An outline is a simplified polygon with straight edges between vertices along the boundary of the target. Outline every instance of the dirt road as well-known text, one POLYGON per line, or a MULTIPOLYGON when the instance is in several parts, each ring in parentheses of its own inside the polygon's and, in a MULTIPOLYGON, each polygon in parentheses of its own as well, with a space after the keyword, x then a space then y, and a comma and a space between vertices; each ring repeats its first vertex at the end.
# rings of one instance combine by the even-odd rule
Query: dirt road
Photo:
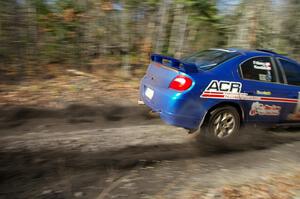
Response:
POLYGON ((234 148, 218 148, 201 140, 195 135, 189 135, 182 129, 165 125, 160 120, 147 116, 146 110, 133 107, 125 108, 101 108, 77 106, 71 108, 54 112, 50 111, 24 108, 10 110, 6 110, 6 117, 2 117, 1 123, 0 152, 0 198, 153 198, 259 198, 300 198, 300 134, 297 129, 264 132, 258 130, 248 132, 248 136, 243 143, 234 148))

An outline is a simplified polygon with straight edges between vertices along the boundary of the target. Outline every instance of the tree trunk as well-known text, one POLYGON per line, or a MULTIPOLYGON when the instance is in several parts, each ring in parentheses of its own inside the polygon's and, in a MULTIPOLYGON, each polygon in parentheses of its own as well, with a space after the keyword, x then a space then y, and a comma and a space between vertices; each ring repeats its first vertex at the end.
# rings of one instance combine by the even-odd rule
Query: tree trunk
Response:
POLYGON ((130 43, 129 45, 130 40, 129 29, 129 11, 126 7, 125 1, 124 0, 122 5, 123 7, 121 15, 121 29, 122 47, 122 64, 123 76, 126 78, 130 78, 131 76, 131 69, 130 62, 129 51, 130 43))
POLYGON ((167 25, 169 18, 169 11, 170 7, 172 4, 172 0, 163 0, 161 3, 161 5, 159 11, 159 24, 157 28, 158 32, 157 36, 155 52, 160 53, 163 51, 164 42, 168 41, 167 40, 167 25))

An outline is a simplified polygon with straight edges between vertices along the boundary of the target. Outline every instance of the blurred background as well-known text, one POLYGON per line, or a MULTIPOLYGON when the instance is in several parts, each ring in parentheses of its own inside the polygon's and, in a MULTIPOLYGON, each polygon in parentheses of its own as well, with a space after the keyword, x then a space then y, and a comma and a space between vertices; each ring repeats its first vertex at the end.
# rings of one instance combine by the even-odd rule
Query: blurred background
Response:
MULTIPOLYGON (((47 81, 66 75, 94 77, 94 83, 100 79, 109 82, 128 82, 125 86, 133 88, 123 97, 136 100, 137 95, 131 96, 133 92, 138 92, 138 82, 144 73, 149 61, 149 55, 154 52, 172 56, 179 58, 188 53, 214 47, 266 48, 280 53, 287 54, 291 57, 299 60, 300 38, 300 0, 146 0, 142 1, 134 0, 12 0, 8 1, 0 0, 0 91, 17 89, 14 87, 9 89, 6 83, 13 84, 40 79, 47 81)), ((67 90, 78 95, 85 89, 84 85, 93 83, 84 80, 80 81, 73 78, 68 82, 64 82, 65 86, 62 90, 67 90)), ((41 86, 44 90, 50 83, 40 86, 36 82, 34 87, 24 89, 37 92, 41 86)), ((98 90, 102 92, 113 84, 107 83, 98 90)), ((55 85, 52 91, 60 96, 59 86, 55 85)), ((123 92, 124 83, 108 89, 110 91, 120 87, 123 92)), ((60 81, 67 81, 67 76, 60 81)), ((35 93, 31 93, 28 97, 32 97, 35 93)), ((93 88, 98 87, 92 84, 93 88)), ((120 95, 125 95, 122 91, 120 95)), ((6 99, 10 96, 5 95, 6 99)))

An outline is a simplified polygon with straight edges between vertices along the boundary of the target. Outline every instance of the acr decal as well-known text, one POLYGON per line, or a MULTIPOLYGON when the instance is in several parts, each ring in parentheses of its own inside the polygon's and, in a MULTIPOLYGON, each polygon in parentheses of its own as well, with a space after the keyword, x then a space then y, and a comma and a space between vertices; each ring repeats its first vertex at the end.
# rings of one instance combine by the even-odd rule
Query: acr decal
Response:
MULTIPOLYGON (((262 96, 248 95, 248 93, 241 93, 242 85, 240 82, 236 82, 222 81, 212 80, 207 87, 200 97, 202 98, 219 99, 243 100, 250 101, 262 101, 271 102, 292 103, 298 103, 298 99, 287 98, 273 97, 262 96)), ((266 93, 266 95, 271 95, 271 91, 270 93, 266 93)), ((300 97, 299 100, 300 102, 300 97)))
POLYGON ((265 116, 278 116, 280 113, 281 107, 276 105, 269 105, 263 104, 259 102, 255 102, 253 103, 252 104, 251 109, 249 113, 250 116, 254 116, 258 115, 265 116))
POLYGON ((271 63, 269 62, 263 62, 257 61, 253 61, 253 64, 255 69, 264 70, 271 70, 272 68, 271 67, 271 63))
POLYGON ((272 94, 272 92, 270 91, 262 91, 258 90, 257 89, 256 94, 261 95, 268 95, 268 96, 272 94))
POLYGON ((220 91, 224 92, 239 93, 241 92, 242 84, 239 82, 222 81, 212 80, 208 86, 205 90, 208 91, 216 91, 216 92, 220 91))

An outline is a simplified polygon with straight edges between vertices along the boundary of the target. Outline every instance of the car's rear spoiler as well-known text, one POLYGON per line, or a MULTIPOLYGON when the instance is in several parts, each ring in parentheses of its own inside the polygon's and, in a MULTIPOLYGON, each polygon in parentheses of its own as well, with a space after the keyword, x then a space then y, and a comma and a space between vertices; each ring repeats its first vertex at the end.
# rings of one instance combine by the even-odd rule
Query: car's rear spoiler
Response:
POLYGON ((158 54, 153 54, 151 55, 151 59, 154 63, 155 62, 162 64, 162 65, 177 69, 177 70, 188 73, 194 73, 199 72, 195 64, 191 63, 185 63, 177 59, 170 57, 158 54))

